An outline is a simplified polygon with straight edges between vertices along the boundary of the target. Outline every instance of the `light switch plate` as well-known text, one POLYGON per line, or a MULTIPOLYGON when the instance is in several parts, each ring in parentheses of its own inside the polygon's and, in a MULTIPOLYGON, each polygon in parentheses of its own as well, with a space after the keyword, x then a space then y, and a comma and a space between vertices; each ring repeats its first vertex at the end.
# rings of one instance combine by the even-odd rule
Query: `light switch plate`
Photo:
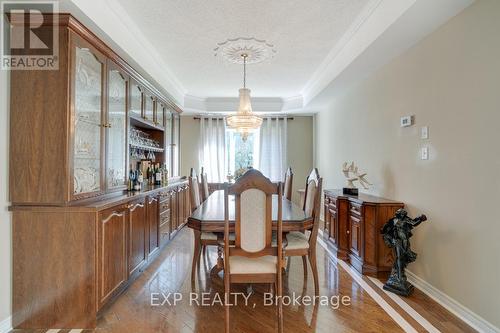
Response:
POLYGON ((428 139, 429 137, 429 131, 428 126, 424 126, 422 127, 421 128, 421 139, 428 139))
POLYGON ((422 148, 421 149, 421 160, 428 160, 429 158, 429 151, 428 147, 424 147, 422 148))

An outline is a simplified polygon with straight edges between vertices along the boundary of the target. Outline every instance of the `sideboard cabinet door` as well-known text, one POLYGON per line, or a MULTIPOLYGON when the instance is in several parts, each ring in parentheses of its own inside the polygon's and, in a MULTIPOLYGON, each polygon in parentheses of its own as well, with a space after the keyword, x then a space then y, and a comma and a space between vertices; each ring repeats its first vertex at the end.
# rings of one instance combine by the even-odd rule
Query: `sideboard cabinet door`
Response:
POLYGON ((140 200, 130 203, 128 207, 129 223, 129 275, 134 274, 142 265, 146 260, 146 233, 147 229, 146 218, 146 211, 144 202, 144 198, 140 200))
POLYGON ((71 191, 75 199, 101 194, 103 190, 102 162, 103 142, 103 102, 105 82, 105 57, 84 40, 73 34, 71 38, 71 49, 72 69, 71 73, 72 95, 72 104, 73 109, 71 114, 72 120, 72 145, 70 163, 71 167, 72 184, 71 191))
POLYGON ((99 214, 98 227, 98 261, 97 265, 98 279, 98 307, 101 308, 111 297, 117 293, 127 280, 127 208, 122 206, 103 211, 99 214))
POLYGON ((159 246, 159 196, 147 197, 147 214, 149 237, 149 250, 148 254, 151 254, 157 250, 159 246))

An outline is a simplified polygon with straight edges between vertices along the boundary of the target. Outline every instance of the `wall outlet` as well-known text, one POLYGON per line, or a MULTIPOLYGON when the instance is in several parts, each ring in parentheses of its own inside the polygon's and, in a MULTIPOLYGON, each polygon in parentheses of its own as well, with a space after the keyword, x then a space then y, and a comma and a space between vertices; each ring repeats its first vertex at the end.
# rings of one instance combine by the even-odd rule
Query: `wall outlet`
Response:
POLYGON ((412 125, 413 125, 413 117, 411 116, 403 116, 402 118, 401 116, 400 123, 401 127, 408 127, 412 125))
POLYGON ((429 137, 429 131, 428 126, 423 126, 421 129, 421 139, 428 139, 429 137))
POLYGON ((422 148, 421 149, 421 160, 428 160, 429 158, 429 151, 428 147, 424 147, 422 148))

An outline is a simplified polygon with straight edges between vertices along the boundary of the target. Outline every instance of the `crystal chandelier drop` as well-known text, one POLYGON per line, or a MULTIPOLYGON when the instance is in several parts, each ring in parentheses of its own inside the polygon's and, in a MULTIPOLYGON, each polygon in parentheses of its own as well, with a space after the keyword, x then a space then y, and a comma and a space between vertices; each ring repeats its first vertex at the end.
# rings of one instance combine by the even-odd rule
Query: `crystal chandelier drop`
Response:
POLYGON ((243 88, 239 89, 239 107, 237 113, 226 118, 226 122, 228 127, 235 130, 240 134, 244 142, 247 138, 250 132, 257 129, 261 126, 262 122, 262 118, 254 114, 252 110, 250 96, 250 89, 246 88, 246 66, 248 54, 242 52, 241 56, 243 59, 243 88))

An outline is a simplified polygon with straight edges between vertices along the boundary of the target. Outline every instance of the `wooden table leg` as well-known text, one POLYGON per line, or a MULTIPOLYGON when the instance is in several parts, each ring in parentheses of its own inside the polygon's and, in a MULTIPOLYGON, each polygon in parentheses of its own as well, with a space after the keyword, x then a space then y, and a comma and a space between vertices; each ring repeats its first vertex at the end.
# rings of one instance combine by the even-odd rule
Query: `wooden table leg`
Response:
POLYGON ((201 233, 199 230, 193 229, 194 235, 194 247, 192 264, 191 281, 192 287, 196 286, 195 285, 196 270, 197 264, 201 254, 201 233))

